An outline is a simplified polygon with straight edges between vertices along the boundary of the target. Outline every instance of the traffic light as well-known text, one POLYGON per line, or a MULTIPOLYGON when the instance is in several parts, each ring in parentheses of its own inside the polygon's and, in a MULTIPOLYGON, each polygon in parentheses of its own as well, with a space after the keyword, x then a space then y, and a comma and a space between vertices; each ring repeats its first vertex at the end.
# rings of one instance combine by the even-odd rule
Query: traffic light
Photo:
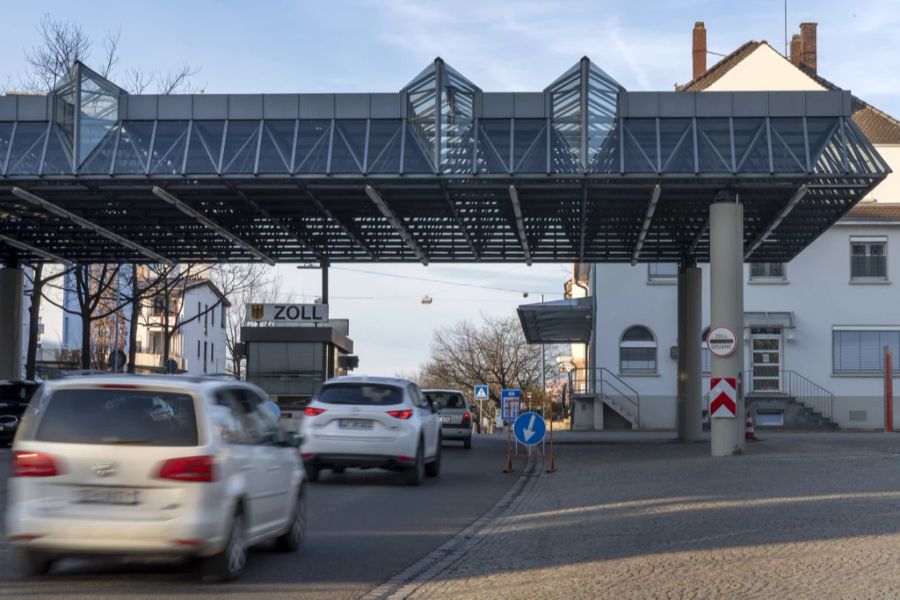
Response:
POLYGON ((358 356, 354 355, 340 355, 338 358, 338 365, 339 367, 349 371, 357 368, 359 364, 359 360, 358 356))

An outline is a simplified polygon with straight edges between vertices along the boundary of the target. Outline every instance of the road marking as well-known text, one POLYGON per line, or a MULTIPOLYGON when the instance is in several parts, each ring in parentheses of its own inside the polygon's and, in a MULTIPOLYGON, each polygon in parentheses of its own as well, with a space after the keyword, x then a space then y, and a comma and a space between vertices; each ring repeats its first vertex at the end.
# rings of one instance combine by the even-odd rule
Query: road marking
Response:
POLYGON ((530 458, 526 467, 522 474, 500 501, 474 522, 438 548, 383 584, 369 591, 361 600, 390 600, 407 598, 422 586, 436 579, 443 573, 465 558, 475 547, 483 543, 506 521, 505 517, 515 514, 521 504, 531 496, 544 474, 541 461, 530 458))

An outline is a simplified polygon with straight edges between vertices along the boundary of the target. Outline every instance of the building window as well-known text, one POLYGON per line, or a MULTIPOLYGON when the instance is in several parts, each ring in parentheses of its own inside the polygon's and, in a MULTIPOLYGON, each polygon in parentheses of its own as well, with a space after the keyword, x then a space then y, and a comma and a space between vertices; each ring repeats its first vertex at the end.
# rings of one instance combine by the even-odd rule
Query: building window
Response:
POLYGON ((781 262, 768 262, 766 263, 752 263, 750 266, 750 281, 767 280, 785 281, 785 265, 781 262))
POLYGON ((851 280, 887 280, 887 254, 886 250, 887 238, 851 238, 850 242, 851 250, 851 280))
POLYGON ((639 374, 656 373, 657 367, 657 344, 655 338, 650 330, 643 326, 636 325, 629 328, 625 331, 621 339, 619 351, 620 357, 620 372, 627 374, 639 374))
POLYGON ((225 320, 226 322, 226 315, 225 313, 226 307, 223 305, 220 310, 221 328, 225 329, 226 325, 225 320))
POLYGON ((676 283, 678 275, 678 263, 648 263, 648 282, 659 282, 676 283))
POLYGON ((201 342, 199 339, 197 342, 197 354, 198 360, 201 356, 201 342))
POLYGON ((892 367, 895 371, 900 370, 900 327, 888 329, 833 329, 833 369, 835 374, 881 374, 884 369, 884 349, 887 345, 892 349, 893 363, 892 367))
POLYGON ((213 362, 214 362, 215 359, 214 354, 214 343, 210 343, 210 361, 213 362))
POLYGON ((203 316, 204 314, 204 331, 205 333, 208 327, 209 309, 208 305, 205 305, 204 311, 203 316))

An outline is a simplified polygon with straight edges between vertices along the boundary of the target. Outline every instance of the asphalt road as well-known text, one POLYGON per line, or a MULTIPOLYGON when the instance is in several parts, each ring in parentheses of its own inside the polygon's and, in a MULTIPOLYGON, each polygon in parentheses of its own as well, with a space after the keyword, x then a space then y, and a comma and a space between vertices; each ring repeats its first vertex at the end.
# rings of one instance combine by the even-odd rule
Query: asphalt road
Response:
MULTIPOLYGON (((189 566, 182 562, 95 560, 62 560, 48 576, 20 582, 11 575, 8 548, 0 545, 0 597, 37 599, 46 598, 126 598, 233 597, 248 598, 356 598, 384 582, 445 542, 493 506, 512 485, 516 477, 502 474, 504 445, 502 439, 478 437, 469 452, 456 442, 445 443, 441 476, 415 488, 405 486, 398 474, 380 471, 351 469, 339 476, 326 471, 310 489, 307 539, 299 553, 284 555, 263 548, 252 550, 244 576, 236 582, 220 585, 202 584, 189 566)), ((9 451, 0 449, 0 500, 5 508, 6 482, 9 465, 9 451)))

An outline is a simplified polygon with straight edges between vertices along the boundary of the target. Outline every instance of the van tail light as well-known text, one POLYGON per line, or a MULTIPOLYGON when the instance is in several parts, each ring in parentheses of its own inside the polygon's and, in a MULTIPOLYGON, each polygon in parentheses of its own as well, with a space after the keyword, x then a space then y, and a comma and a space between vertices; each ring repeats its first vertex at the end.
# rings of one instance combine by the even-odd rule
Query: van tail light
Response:
POLYGON ((214 465, 214 457, 205 455, 201 456, 183 457, 170 459, 165 461, 160 468, 157 477, 162 479, 191 482, 211 482, 216 480, 216 475, 214 465))
POLYGON ((407 409, 403 410, 399 410, 387 411, 387 414, 398 419, 404 419, 402 420, 410 419, 414 411, 407 409))
POLYGON ((15 451, 13 456, 11 477, 50 477, 59 475, 63 472, 56 459, 52 456, 41 452, 15 451))
POLYGON ((314 417, 319 415, 325 412, 325 409, 316 407, 309 407, 309 406, 305 408, 305 415, 307 416, 314 417))
POLYGON ((462 424, 471 424, 471 413, 467 411, 464 413, 462 417, 462 424))

